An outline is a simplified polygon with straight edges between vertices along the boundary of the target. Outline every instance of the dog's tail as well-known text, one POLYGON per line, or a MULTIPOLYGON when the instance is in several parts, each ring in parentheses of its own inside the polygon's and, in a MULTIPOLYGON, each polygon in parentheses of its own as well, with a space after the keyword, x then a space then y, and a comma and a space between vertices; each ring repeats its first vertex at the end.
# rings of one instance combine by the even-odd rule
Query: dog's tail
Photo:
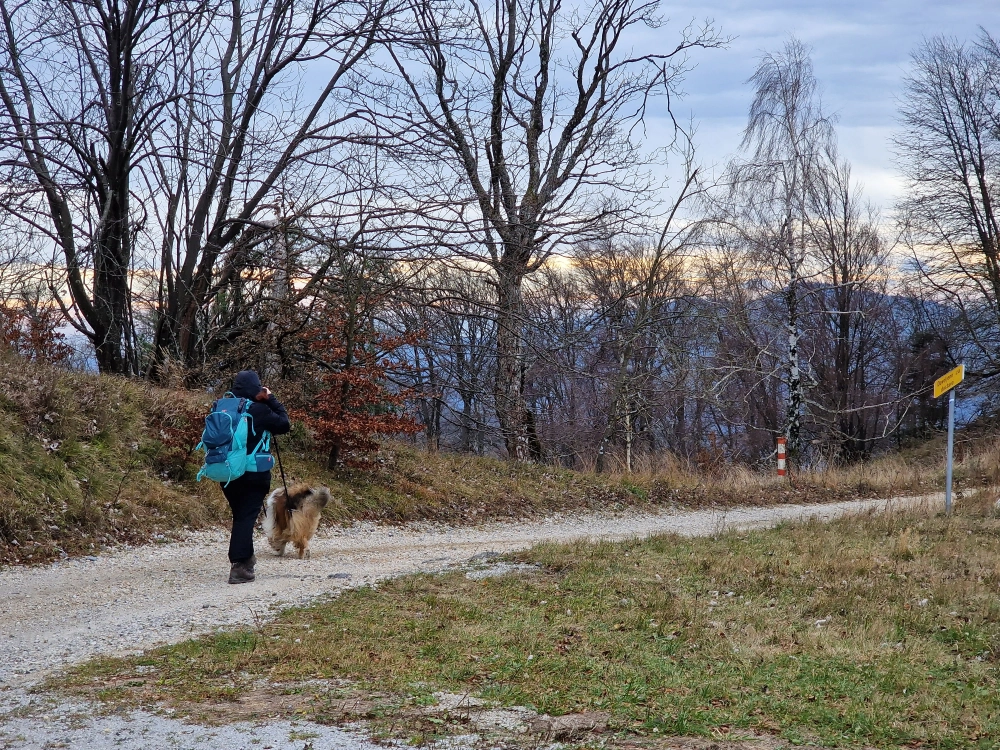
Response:
POLYGON ((313 500, 320 509, 325 508, 331 499, 331 494, 329 489, 324 486, 313 489, 312 496, 313 500))

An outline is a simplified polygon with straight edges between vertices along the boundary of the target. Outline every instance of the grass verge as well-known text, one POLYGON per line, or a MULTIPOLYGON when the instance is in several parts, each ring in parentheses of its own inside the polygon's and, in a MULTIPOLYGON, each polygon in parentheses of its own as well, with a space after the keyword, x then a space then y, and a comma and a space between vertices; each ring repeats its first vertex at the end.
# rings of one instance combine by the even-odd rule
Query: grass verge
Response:
MULTIPOLYGON (((394 721, 391 708, 429 702, 435 690, 476 696, 507 706, 525 706, 554 715, 593 710, 610 713, 612 729, 630 736, 729 736, 743 732, 764 733, 789 742, 839 746, 993 748, 1000 729, 1000 526, 989 497, 963 501, 953 519, 928 514, 872 515, 701 539, 662 537, 626 543, 543 545, 516 557, 537 567, 535 572, 474 581, 462 573, 408 577, 346 592, 336 600, 285 612, 273 623, 168 646, 132 659, 95 661, 74 671, 63 685, 124 705, 166 703, 186 709, 232 701, 263 684, 326 684, 396 696, 380 705, 380 717, 394 721)), ((296 706, 296 713, 331 721, 331 699, 317 696, 296 706)))
POLYGON ((107 544, 147 542, 152 535, 218 524, 229 510, 222 498, 184 481, 188 476, 187 451, 171 447, 169 437, 179 417, 189 410, 204 411, 198 395, 156 390, 141 382, 91 374, 68 372, 0 353, 0 564, 41 562, 62 556, 91 552, 107 544))
MULTIPOLYGON (((601 474, 573 471, 542 464, 519 464, 487 457, 450 453, 432 453, 401 443, 389 442, 368 470, 325 471, 317 457, 300 448, 309 441, 300 435, 283 440, 285 465, 290 478, 330 486, 335 500, 324 514, 329 522, 339 523, 366 520, 388 523, 435 521, 458 525, 586 510, 619 511, 627 509, 700 508, 828 502, 925 494, 942 490, 944 479, 943 446, 939 461, 926 454, 931 448, 923 444, 915 454, 897 454, 846 467, 796 473, 788 480, 735 465, 708 471, 667 459, 655 471, 601 474)), ((1000 485, 1000 441, 982 440, 963 453, 964 461, 956 465, 955 486, 959 489, 1000 485)))

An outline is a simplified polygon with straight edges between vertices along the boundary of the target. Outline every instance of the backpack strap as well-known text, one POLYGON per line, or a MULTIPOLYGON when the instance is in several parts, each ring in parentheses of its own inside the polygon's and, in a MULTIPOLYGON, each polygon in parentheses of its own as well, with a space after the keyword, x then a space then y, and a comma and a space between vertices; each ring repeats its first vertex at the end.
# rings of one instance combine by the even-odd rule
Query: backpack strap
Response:
MULTIPOLYGON (((203 430, 201 439, 194 449, 195 451, 202 450, 206 450, 204 443, 205 428, 203 430)), ((218 399, 213 400, 212 404, 209 410, 209 414, 215 411, 218 403, 218 399)), ((198 478, 199 482, 203 472, 199 471, 198 478)), ((231 395, 228 391, 224 396, 225 397, 231 395)))
POLYGON ((248 423, 248 427, 250 435, 256 436, 256 432, 253 419, 252 414, 249 410, 252 403, 253 403, 250 399, 242 398, 239 408, 239 413, 244 416, 248 423))
POLYGON ((258 453, 262 450, 266 453, 270 451, 271 433, 263 429, 261 438, 252 451, 247 458, 254 459, 258 453))

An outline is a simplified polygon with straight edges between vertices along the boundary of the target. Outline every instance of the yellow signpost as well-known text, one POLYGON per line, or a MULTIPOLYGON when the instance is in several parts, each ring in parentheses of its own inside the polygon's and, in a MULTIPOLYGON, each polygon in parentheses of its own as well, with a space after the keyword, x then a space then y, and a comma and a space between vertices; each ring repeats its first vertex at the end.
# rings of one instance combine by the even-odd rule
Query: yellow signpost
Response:
POLYGON ((953 453, 954 433, 955 387, 964 380, 964 364, 960 364, 955 368, 936 380, 934 384, 934 398, 941 397, 944 393, 949 393, 948 433, 947 451, 946 480, 946 514, 951 515, 952 495, 953 453))
POLYGON ((936 380, 934 384, 934 398, 937 398, 949 391, 959 384, 964 380, 964 364, 961 364, 936 380))

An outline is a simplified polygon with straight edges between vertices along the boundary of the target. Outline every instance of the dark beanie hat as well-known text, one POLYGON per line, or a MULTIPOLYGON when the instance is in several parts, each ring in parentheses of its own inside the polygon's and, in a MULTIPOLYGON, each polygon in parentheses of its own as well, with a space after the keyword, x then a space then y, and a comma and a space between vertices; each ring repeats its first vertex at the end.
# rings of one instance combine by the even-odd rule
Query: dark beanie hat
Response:
POLYGON ((262 389, 261 383, 258 374, 253 370, 245 370, 238 373, 234 378, 232 392, 236 396, 242 398, 255 399, 262 389))

